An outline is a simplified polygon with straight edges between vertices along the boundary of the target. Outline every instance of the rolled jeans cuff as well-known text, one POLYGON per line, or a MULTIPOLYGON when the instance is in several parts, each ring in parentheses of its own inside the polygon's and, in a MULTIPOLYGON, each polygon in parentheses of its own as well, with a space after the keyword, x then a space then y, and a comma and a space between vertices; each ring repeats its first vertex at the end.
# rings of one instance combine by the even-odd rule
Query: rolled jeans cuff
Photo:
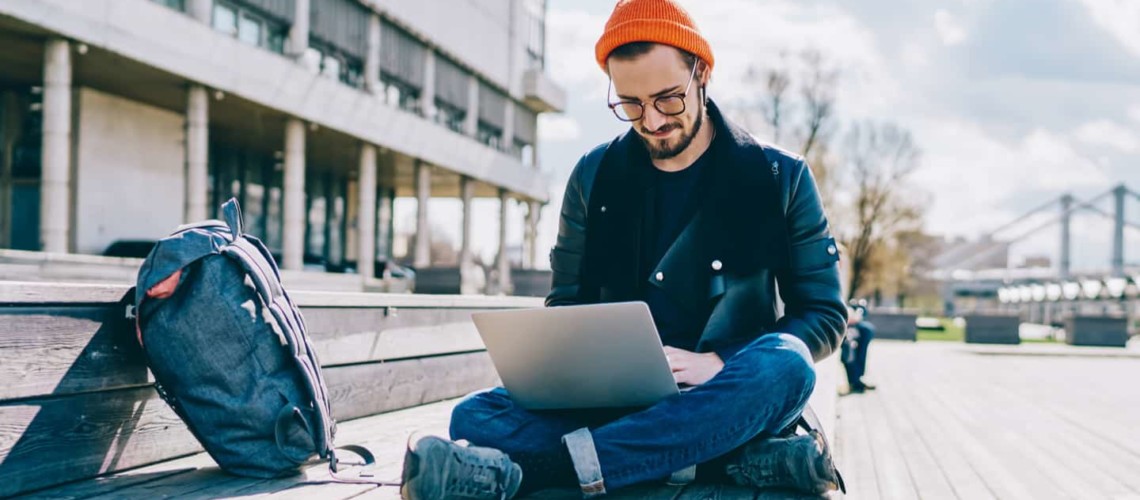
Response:
POLYGON ((592 436, 588 428, 581 428, 563 436, 562 441, 568 450, 576 472, 581 490, 584 498, 592 498, 606 494, 603 478, 597 453, 592 436))

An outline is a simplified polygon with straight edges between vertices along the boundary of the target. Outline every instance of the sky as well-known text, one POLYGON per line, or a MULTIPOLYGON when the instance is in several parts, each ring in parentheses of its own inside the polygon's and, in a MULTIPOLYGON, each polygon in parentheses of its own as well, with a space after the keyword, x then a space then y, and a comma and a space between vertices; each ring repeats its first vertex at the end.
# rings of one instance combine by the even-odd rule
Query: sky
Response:
MULTIPOLYGON (((891 122, 910 131, 923 154, 908 186, 927 205, 923 229, 938 236, 976 238, 1067 192, 1087 200, 1122 182, 1140 192, 1140 0, 682 0, 712 47, 717 60, 708 94, 722 105, 756 97, 764 91, 745 82, 746 67, 769 68, 779 63, 779 54, 815 49, 840 70, 836 100, 839 132, 855 121, 891 122)), ((546 66, 548 74, 568 92, 565 112, 540 116, 539 162, 551 185, 550 204, 541 212, 538 267, 548 267, 547 254, 555 239, 563 189, 572 167, 584 152, 626 130, 604 105, 607 79, 594 61, 593 47, 614 4, 612 0, 548 0, 546 66)), ((1074 216, 1073 269, 1108 269, 1112 234, 1111 222, 1092 213, 1074 216)), ((489 259, 497 249, 497 201, 477 201, 474 249, 489 259)), ((1039 255, 1057 260, 1060 230, 1054 225, 1012 246, 1012 261, 1039 255)), ((1056 212, 1041 215, 996 236, 1014 237, 1054 218, 1056 212)), ((1140 263, 1140 231, 1128 230, 1126 261, 1140 263)), ((509 241, 521 241, 523 210, 510 208, 509 241)), ((432 205, 444 220, 458 221, 459 204, 432 205)), ((1140 200, 1130 200, 1127 219, 1140 222, 1140 200)), ((448 223, 443 232, 457 239, 459 225, 448 223)), ((1097 206, 1112 211, 1110 199, 1097 206)))

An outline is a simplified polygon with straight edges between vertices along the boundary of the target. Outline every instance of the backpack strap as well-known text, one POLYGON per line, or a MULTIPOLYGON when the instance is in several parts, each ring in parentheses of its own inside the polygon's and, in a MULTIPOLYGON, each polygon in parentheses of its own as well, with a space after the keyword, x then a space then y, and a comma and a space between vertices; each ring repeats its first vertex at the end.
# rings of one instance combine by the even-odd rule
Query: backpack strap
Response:
MULTIPOLYGON (((329 459, 335 430, 335 423, 328 405, 329 397, 326 386, 320 372, 320 364, 313 347, 305 334, 305 325, 301 316, 281 284, 278 269, 268 257, 269 253, 262 243, 252 236, 243 234, 221 249, 221 253, 235 260, 250 277, 259 296, 273 317, 277 326, 275 330, 281 338, 282 342, 291 348, 293 356, 304 374, 304 379, 315 404, 313 436, 320 457, 329 459)), ((235 229, 241 230, 239 223, 235 229)))

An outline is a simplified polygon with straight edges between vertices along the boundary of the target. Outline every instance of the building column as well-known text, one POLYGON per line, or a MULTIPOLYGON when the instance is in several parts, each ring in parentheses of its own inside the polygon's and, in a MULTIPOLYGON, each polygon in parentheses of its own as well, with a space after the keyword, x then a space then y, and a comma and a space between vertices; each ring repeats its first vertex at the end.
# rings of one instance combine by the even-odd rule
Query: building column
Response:
POLYGON ((516 104, 508 96, 504 110, 504 122, 502 142, 502 151, 509 152, 513 151, 514 143, 515 128, 514 124, 515 118, 515 108, 516 104))
POLYGON ((436 58, 434 50, 429 48, 425 53, 424 82, 421 94, 422 109, 426 118, 434 121, 436 110, 435 104, 436 82, 436 58))
POLYGON ((479 107, 479 79, 473 76, 469 79, 468 94, 468 111, 465 118, 464 131, 468 136, 473 138, 477 136, 479 107))
POLYGON ((294 57, 300 57, 304 55, 308 48, 309 44, 310 20, 310 0, 294 0, 295 4, 294 15, 294 20, 289 30, 286 46, 287 54, 294 57))
POLYGON ((358 235, 357 269, 365 284, 374 278, 376 255, 376 203, 377 181, 377 152, 375 146, 364 142, 361 146, 358 182, 358 201, 359 205, 357 225, 358 235))
POLYGON ((1128 190, 1126 186, 1122 184, 1113 189, 1114 199, 1114 223, 1113 242, 1112 265, 1112 277, 1125 277, 1124 264, 1124 254, 1125 200, 1128 190))
POLYGON ((285 124, 284 185, 283 268, 287 270, 301 270, 303 266, 305 223, 305 124, 298 118, 288 118, 285 124))
MULTIPOLYGON (((540 170, 539 163, 539 147, 537 137, 536 138, 535 143, 531 145, 531 166, 536 170, 540 170)), ((536 125, 536 132, 537 130, 537 123, 536 125)))
POLYGON ((45 46, 42 109, 42 164, 40 242, 44 252, 65 253, 69 251, 71 180, 70 160, 71 156, 71 126, 72 72, 69 41, 56 38, 47 40, 45 46))
POLYGON ((510 276, 510 265, 509 258, 507 254, 507 237, 508 209, 510 198, 508 191, 505 189, 499 189, 500 207, 499 250, 496 262, 496 266, 498 277, 498 281, 497 286, 499 293, 508 295, 512 292, 510 276))
POLYGON ((378 14, 373 13, 369 17, 368 31, 366 45, 366 56, 364 66, 365 89, 374 94, 378 94, 382 91, 379 78, 380 69, 381 27, 381 21, 378 14))
POLYGON ((460 182, 460 189, 462 208, 461 244, 459 256, 459 267, 461 279, 461 294, 472 294, 479 293, 475 282, 471 279, 474 269, 471 247, 472 215, 472 207, 474 195, 475 181, 469 177, 463 176, 460 182))
POLYGON ((1070 277, 1071 255, 1071 232, 1070 232, 1074 198, 1072 195, 1066 194, 1061 199, 1061 208, 1062 212, 1061 225, 1061 244, 1059 274, 1062 279, 1070 277))
POLYGON ((213 0, 187 0, 186 5, 187 12, 191 17, 200 22, 207 25, 212 25, 212 18, 213 0))
POLYGON ((382 257, 385 262, 392 261, 393 232, 395 189, 380 188, 381 198, 378 209, 377 226, 377 241, 378 249, 377 254, 382 257))
POLYGON ((430 266, 430 233, 428 208, 431 189, 431 166, 416 159, 415 173, 416 177, 415 185, 417 200, 417 216, 416 235, 414 253, 414 265, 416 269, 426 268, 430 266))
POLYGON ((538 225, 541 213, 542 203, 533 200, 528 202, 528 209, 525 222, 524 243, 524 260, 523 267, 527 269, 535 269, 537 257, 537 239, 538 225))
POLYGON ((193 84, 188 88, 187 101, 185 149, 185 200, 183 221, 189 223, 208 219, 207 201, 209 192, 208 177, 208 94, 204 86, 193 84))

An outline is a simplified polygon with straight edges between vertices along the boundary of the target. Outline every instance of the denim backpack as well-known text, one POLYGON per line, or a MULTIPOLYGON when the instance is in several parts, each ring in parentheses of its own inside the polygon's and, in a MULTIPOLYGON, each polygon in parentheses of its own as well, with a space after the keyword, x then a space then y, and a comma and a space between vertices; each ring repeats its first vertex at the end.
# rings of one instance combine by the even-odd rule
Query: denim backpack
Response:
MULTIPOLYGON (((315 455, 328 460, 335 481, 378 483, 372 480, 344 479, 337 475, 337 461, 332 444, 336 426, 331 414, 328 393, 315 352, 305 332, 303 317, 281 285, 279 271, 268 249, 256 238, 243 232, 239 205, 233 198, 222 206, 226 223, 214 220, 181 226, 173 234, 159 241, 141 266, 134 295, 136 331, 154 378, 156 391, 168 403, 219 466, 231 474, 261 478, 279 477, 298 473, 303 464, 315 455), (146 293, 157 285, 167 291, 156 298, 146 293)), ((375 460, 367 450, 353 445, 342 447, 363 457, 367 466, 375 460)))

